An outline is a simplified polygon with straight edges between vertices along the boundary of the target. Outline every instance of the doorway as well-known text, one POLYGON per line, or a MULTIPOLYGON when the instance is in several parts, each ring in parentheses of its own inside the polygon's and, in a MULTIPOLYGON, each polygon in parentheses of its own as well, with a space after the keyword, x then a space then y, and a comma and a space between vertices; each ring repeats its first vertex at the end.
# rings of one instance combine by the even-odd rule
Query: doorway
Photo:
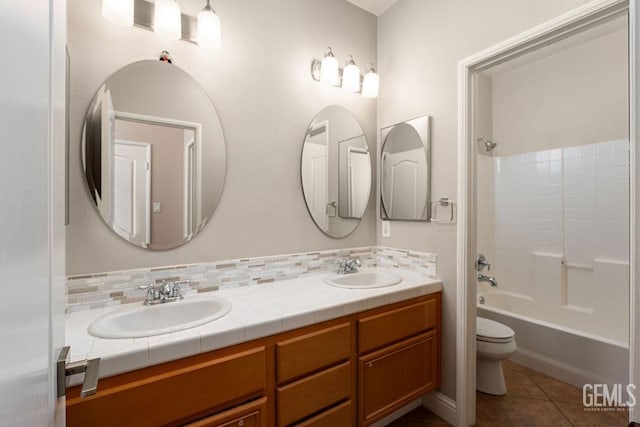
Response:
MULTIPOLYGON (((607 38, 633 39, 626 33, 630 5, 625 1, 603 1, 591 3, 464 60, 459 65, 459 140, 458 187, 459 212, 458 231, 458 425, 472 425, 475 421, 476 317, 479 310, 483 316, 512 324, 526 346, 532 341, 574 343, 559 352, 565 355, 585 344, 585 338, 596 338, 612 347, 611 360, 616 360, 621 372, 601 372, 589 378, 577 374, 588 372, 590 366, 575 370, 560 379, 567 382, 630 383, 629 348, 633 348, 633 335, 628 332, 633 317, 634 283, 633 247, 629 248, 628 235, 634 235, 634 199, 629 190, 633 183, 635 160, 634 117, 626 108, 617 125, 618 137, 599 135, 592 127, 587 133, 595 139, 558 137, 564 129, 547 125, 554 122, 566 124, 568 129, 584 130, 585 126, 570 125, 569 108, 553 113, 551 106, 536 105, 532 100, 543 92, 539 87, 526 95, 528 102, 519 103, 514 99, 545 79, 538 75, 536 80, 506 88, 517 77, 549 68, 540 61, 556 61, 607 38), (618 194, 615 209, 620 230, 613 251, 604 253, 597 236, 588 236, 590 231, 602 229, 601 216, 595 217, 603 208, 596 203, 611 196, 607 188, 618 194), (475 258, 481 248, 494 263, 498 288, 478 287, 475 258), (599 182, 597 176, 604 177, 604 158, 619 157, 621 167, 605 176, 627 184, 613 186, 599 182), (619 276, 619 300, 613 304, 605 298, 612 294, 596 285, 613 274, 619 276), (552 328, 551 335, 531 337, 545 331, 523 328, 536 319, 552 328), (487 305, 477 309, 479 292, 487 305), (543 118, 534 116, 536 112, 552 115, 543 118), (559 331, 575 334, 558 338, 559 331), (545 275, 558 274, 553 277, 536 277, 536 272, 545 275), (488 110, 501 118, 487 117, 488 110), (594 165, 588 171, 580 170, 585 165, 594 165), (614 324, 602 324, 609 316, 614 324), (615 313, 604 313, 615 306, 615 313), (602 195, 594 194, 600 188, 602 195)), ((550 82, 557 97, 570 88, 556 81, 550 82)), ((572 57, 573 73, 587 66, 572 57)), ((535 365, 535 358, 525 358, 522 352, 518 361, 535 365)), ((631 89, 626 85, 621 90, 624 103, 631 89)), ((587 103, 573 95, 563 101, 587 103)), ((578 113, 573 119, 585 119, 585 114, 578 113)), ((556 366, 571 364, 562 359, 556 366)), ((628 57, 632 66, 636 57, 628 57)), ((611 125, 611 119, 599 121, 611 125)), ((617 224, 607 224, 612 230, 617 224)), ((538 348, 541 355, 547 350, 538 348)))

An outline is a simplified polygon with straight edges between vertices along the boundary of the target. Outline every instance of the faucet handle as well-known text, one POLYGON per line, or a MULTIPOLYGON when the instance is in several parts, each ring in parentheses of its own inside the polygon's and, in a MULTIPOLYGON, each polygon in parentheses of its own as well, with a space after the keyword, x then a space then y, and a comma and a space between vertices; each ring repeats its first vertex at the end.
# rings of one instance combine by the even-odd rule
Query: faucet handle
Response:
POLYGON ((148 284, 137 286, 131 289, 136 290, 151 290, 155 289, 155 284, 153 283, 148 283, 148 284))
POLYGON ((479 253, 476 259, 476 271, 480 272, 484 270, 485 266, 489 272, 491 268, 491 265, 487 260, 483 253, 479 253))

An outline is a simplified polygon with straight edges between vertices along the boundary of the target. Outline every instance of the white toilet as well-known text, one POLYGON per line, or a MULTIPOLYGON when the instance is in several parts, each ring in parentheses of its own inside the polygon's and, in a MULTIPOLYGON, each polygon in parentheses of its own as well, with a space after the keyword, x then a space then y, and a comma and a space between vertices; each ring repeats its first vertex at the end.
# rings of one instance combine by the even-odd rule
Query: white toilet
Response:
POLYGON ((477 316, 476 340, 477 348, 477 380, 476 389, 487 394, 498 395, 504 395, 507 391, 502 366, 502 361, 507 359, 515 353, 516 349, 515 334, 513 330, 505 325, 495 321, 477 316))

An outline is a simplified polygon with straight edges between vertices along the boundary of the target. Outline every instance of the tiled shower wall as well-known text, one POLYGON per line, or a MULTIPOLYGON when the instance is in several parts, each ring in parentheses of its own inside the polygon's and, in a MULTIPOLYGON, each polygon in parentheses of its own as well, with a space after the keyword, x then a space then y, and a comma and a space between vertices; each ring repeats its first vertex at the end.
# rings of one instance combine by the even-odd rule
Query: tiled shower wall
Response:
POLYGON ((479 248, 493 263, 492 273, 498 278, 500 289, 530 297, 546 305, 551 304, 584 311, 628 313, 629 207, 629 145, 626 139, 579 146, 547 150, 502 157, 479 156, 479 248))
POLYGON ((437 256, 433 254, 382 247, 366 247, 252 258, 228 260, 215 262, 103 273, 68 277, 67 282, 67 312, 144 301, 145 292, 133 290, 134 287, 164 280, 191 280, 190 284, 183 287, 183 294, 206 292, 232 287, 254 285, 301 277, 314 274, 327 273, 337 270, 336 262, 347 257, 356 257, 360 259, 363 267, 405 268, 431 278, 437 277, 437 256))

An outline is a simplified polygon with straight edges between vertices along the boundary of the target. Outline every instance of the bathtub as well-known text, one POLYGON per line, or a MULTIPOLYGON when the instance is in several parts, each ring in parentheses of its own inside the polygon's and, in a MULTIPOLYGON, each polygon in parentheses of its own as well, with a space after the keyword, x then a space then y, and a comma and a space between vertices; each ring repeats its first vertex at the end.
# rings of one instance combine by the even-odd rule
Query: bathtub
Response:
POLYGON ((493 290, 489 292, 478 292, 477 316, 488 318, 503 323, 514 330, 518 349, 512 360, 530 368, 579 387, 587 383, 628 384, 629 349, 627 343, 618 339, 598 335, 582 328, 571 327, 571 325, 581 326, 579 321, 586 318, 578 311, 570 310, 560 313, 548 313, 545 317, 536 312, 536 317, 543 317, 547 320, 540 320, 531 316, 530 309, 535 308, 533 300, 524 296, 507 292, 493 290))

